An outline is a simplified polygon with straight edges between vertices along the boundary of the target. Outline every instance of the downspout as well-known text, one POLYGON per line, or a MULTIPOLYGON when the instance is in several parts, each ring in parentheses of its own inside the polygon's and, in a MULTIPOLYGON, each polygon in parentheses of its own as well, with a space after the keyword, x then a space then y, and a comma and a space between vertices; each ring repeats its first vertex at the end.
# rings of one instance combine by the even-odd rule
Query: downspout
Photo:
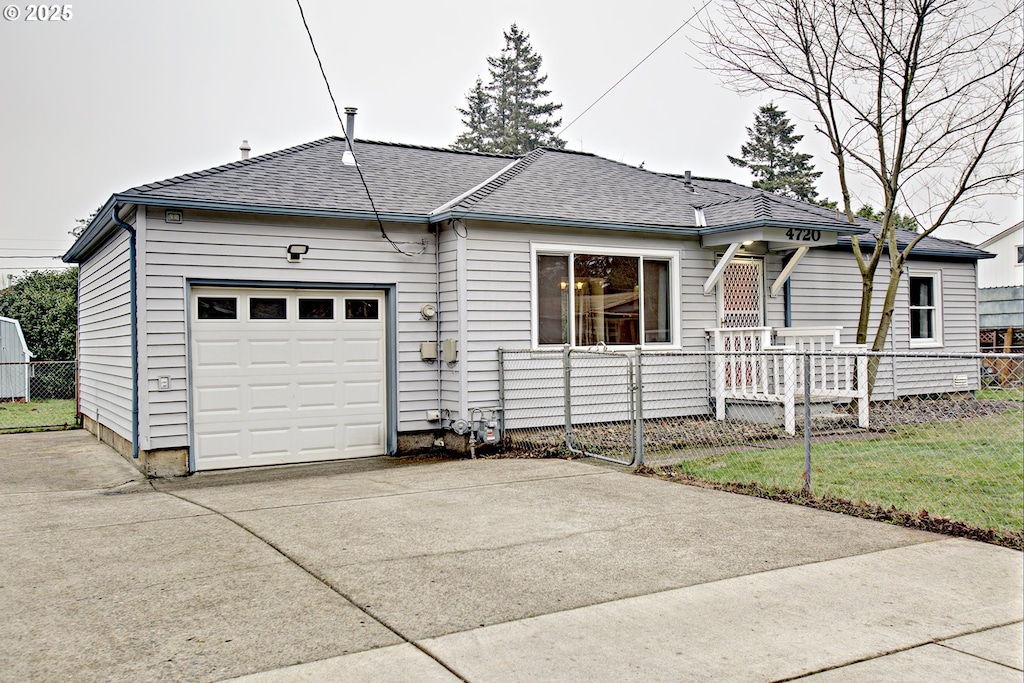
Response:
MULTIPOLYGON (((443 228, 443 223, 438 223, 434 226, 435 246, 435 322, 435 348, 440 347, 441 332, 441 285, 440 260, 440 235, 443 228)), ((439 429, 443 429, 445 422, 444 417, 442 396, 443 392, 443 363, 439 356, 435 361, 437 368, 437 390, 438 424, 439 429)))
MULTIPOLYGON (((792 306, 791 277, 787 277, 783 287, 784 299, 784 326, 787 328, 792 327, 792 306)), ((783 260, 783 269, 794 256, 794 252, 790 252, 783 260)))
POLYGON ((115 225, 127 231, 129 235, 129 252, 130 266, 129 270, 130 288, 131 369, 132 379, 132 459, 139 459, 139 416, 138 363, 137 310, 136 246, 136 232, 134 228, 120 219, 118 215, 121 206, 115 203, 111 210, 111 216, 115 225))
POLYGON ((791 279, 787 279, 784 285, 784 323, 787 328, 792 327, 792 310, 791 287, 791 279))

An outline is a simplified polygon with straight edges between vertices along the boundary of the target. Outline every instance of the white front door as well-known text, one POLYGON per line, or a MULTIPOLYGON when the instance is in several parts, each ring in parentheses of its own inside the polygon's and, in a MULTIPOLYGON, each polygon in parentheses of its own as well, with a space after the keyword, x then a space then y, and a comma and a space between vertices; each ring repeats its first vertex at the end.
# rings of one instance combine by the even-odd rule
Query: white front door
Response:
POLYGON ((765 322, 764 311, 764 260, 756 257, 734 257, 725 270, 719 283, 719 327, 763 327, 765 322))
POLYGON ((192 288, 190 313, 193 451, 195 470, 202 470, 340 459, 384 454, 386 447, 386 402, 385 310, 383 293, 376 291, 292 290, 216 287, 192 288))

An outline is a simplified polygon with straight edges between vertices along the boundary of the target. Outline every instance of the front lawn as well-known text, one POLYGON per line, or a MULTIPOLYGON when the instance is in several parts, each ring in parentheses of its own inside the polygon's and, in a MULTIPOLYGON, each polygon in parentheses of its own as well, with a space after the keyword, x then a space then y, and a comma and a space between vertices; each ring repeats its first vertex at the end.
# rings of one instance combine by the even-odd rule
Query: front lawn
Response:
POLYGON ((78 426, 76 422, 76 400, 68 400, 52 399, 32 401, 26 403, 10 402, 0 403, 0 432, 28 431, 37 428, 70 428, 78 426))
MULTIPOLYGON (((976 418, 891 427, 880 433, 838 436, 825 441, 816 436, 812 448, 812 492, 819 496, 826 494, 856 502, 861 501, 916 513, 924 510, 932 517, 947 517, 983 528, 995 528, 1019 532, 1024 526, 1024 443, 1022 435, 1024 413, 1018 406, 999 413, 976 418)), ((750 483, 796 491, 803 487, 804 448, 801 443, 772 448, 763 442, 757 447, 687 458, 671 467, 678 473, 717 483, 750 483)))

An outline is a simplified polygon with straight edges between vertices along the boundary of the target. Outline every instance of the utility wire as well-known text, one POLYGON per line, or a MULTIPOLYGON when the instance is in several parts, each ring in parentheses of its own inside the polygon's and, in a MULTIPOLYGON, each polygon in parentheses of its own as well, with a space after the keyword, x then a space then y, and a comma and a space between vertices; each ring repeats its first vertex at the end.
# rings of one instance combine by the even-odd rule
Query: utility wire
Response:
POLYGON ((680 31, 684 28, 706 8, 711 4, 712 0, 705 0, 707 1, 667 37, 617 81, 580 114, 558 132, 559 137, 569 128, 587 113, 622 82, 628 77, 680 31))
POLYGON ((296 0, 297 5, 311 46, 319 66, 320 71, 334 109, 335 113, 355 162, 355 166, 379 227, 381 235, 397 252, 407 256, 413 256, 419 254, 411 254, 404 251, 387 234, 355 154, 354 145, 347 131, 321 60, 303 10, 300 0, 296 0))

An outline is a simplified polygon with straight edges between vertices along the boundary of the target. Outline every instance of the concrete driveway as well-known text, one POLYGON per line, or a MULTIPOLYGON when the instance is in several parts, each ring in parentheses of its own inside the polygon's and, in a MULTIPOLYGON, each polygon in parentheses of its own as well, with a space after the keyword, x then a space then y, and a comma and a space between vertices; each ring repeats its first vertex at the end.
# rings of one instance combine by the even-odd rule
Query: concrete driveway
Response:
POLYGON ((145 481, 123 459, 82 431, 0 436, 0 680, 218 681, 238 677, 246 681, 763 681, 801 679, 816 682, 876 680, 1021 681, 1024 676, 1024 556, 1016 551, 753 498, 658 481, 579 461, 499 460, 416 462, 387 459, 197 475, 186 479, 145 481))

